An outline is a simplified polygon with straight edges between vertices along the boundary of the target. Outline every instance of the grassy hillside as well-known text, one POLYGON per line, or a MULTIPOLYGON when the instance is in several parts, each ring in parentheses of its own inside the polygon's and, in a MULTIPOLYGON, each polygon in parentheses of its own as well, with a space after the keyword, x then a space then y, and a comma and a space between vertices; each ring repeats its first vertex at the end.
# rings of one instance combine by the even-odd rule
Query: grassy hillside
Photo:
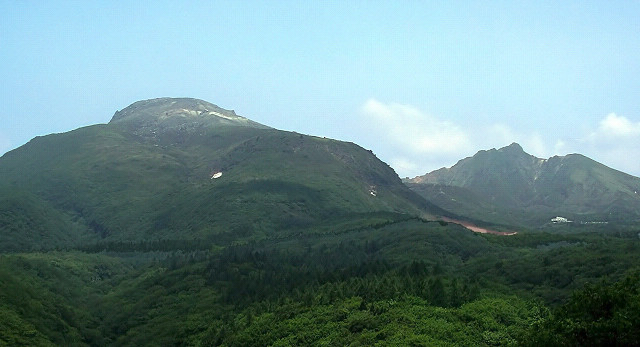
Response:
POLYGON ((224 117, 236 117, 231 120, 208 114, 195 116, 183 108, 190 105, 197 109, 211 109, 215 106, 192 100, 159 99, 139 104, 118 112, 110 124, 91 126, 64 133, 35 138, 27 144, 4 155, 0 160, 0 186, 9 192, 0 202, 24 212, 3 211, 0 224, 6 226, 0 237, 0 249, 13 250, 39 248, 74 247, 81 243, 196 239, 213 244, 273 237, 303 231, 319 222, 352 214, 384 211, 418 215, 439 212, 421 197, 405 187, 392 169, 368 151, 354 144, 271 129, 227 112, 224 117), (221 177, 211 178, 217 172, 221 177))

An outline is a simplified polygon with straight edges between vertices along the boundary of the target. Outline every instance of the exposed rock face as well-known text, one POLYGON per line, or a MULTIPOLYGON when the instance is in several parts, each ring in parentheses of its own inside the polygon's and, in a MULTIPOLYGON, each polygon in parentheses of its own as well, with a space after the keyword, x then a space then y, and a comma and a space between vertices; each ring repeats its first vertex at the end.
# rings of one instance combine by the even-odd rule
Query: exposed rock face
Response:
POLYGON ((268 128, 268 127, 235 114, 234 110, 226 110, 208 102, 202 100, 190 98, 156 98, 158 99, 143 100, 134 103, 120 111, 116 111, 109 124, 125 126, 135 134, 147 137, 154 136, 169 132, 179 132, 196 133, 201 127, 214 126, 244 126, 258 128, 268 128))

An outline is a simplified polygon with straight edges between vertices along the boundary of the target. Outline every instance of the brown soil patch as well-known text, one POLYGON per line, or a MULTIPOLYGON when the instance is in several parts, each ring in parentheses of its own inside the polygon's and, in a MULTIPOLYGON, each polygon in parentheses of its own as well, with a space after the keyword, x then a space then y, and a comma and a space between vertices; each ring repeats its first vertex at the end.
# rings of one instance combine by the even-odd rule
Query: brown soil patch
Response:
POLYGON ((442 221, 458 224, 474 232, 481 233, 499 235, 504 236, 508 236, 515 235, 518 233, 516 232, 502 232, 488 229, 476 226, 468 222, 453 219, 445 217, 442 217, 442 221))

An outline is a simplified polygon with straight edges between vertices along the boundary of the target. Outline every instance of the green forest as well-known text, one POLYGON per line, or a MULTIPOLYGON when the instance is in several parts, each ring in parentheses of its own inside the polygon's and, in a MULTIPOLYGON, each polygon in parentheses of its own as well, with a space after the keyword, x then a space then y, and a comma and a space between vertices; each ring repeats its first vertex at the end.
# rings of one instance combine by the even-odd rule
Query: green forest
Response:
POLYGON ((0 345, 86 345, 293 346, 306 345, 353 346, 392 345, 438 346, 451 345, 486 346, 525 345, 640 345, 640 240, 637 229, 606 226, 558 227, 524 231, 512 236, 476 234, 456 224, 430 221, 403 214, 359 214, 349 224, 330 222, 299 235, 279 235, 261 240, 235 241, 233 236, 220 240, 167 240, 143 242, 98 242, 87 246, 28 252, 6 252, 0 255, 0 345))
POLYGON ((427 200, 404 184, 393 169, 368 150, 352 143, 270 129, 198 99, 164 98, 137 102, 117 113, 109 124, 90 126, 65 133, 39 137, 0 158, 0 345, 15 346, 373 346, 540 346, 555 345, 640 346, 640 230, 638 224, 640 180, 588 160, 568 161, 549 189, 555 193, 550 201, 539 201, 522 174, 534 170, 518 163, 539 163, 519 148, 493 151, 495 166, 480 162, 460 172, 483 189, 491 189, 482 200, 469 188, 421 190, 427 200), (456 219, 505 234, 479 234, 457 223, 456 219), (505 198, 522 188, 527 209, 505 198), (575 223, 550 223, 554 215, 575 218, 575 223), (490 193, 503 193, 505 204, 495 207, 490 193), (610 211, 634 211, 620 221, 610 211), (544 216, 543 223, 532 223, 527 216, 544 216), (227 118, 215 116, 204 110, 227 112, 227 118), (570 206, 574 214, 561 214, 563 206, 570 206), (500 183, 494 191, 484 178, 500 183), (518 160, 501 157, 514 152, 518 160))

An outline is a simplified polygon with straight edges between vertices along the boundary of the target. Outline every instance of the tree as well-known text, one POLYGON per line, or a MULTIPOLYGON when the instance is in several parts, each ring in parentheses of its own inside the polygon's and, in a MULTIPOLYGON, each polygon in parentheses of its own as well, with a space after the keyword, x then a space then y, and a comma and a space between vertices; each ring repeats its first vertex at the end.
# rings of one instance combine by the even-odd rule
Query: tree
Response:
POLYGON ((640 275, 635 273, 612 285, 602 282, 596 285, 587 284, 582 290, 575 292, 567 303, 558 309, 554 317, 544 322, 541 326, 535 327, 529 342, 533 344, 550 344, 598 346, 640 346, 640 275))

